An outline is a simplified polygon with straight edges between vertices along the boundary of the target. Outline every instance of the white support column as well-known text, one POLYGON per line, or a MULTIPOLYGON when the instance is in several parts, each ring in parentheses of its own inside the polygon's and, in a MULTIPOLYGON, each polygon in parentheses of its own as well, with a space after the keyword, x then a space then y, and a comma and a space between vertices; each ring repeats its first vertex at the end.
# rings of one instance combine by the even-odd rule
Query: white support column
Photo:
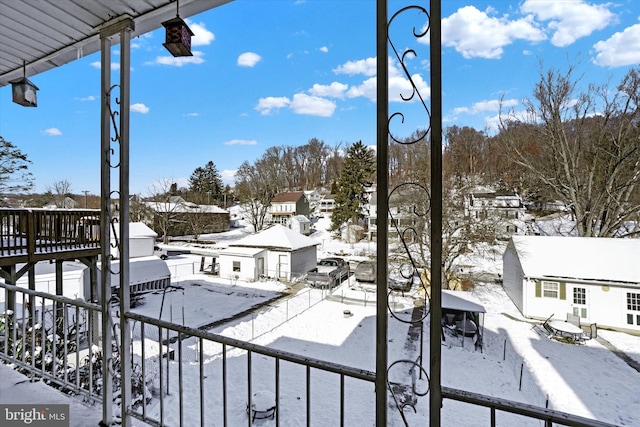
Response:
POLYGON ((130 309, 130 282, 129 219, 129 156, 130 98, 130 34, 131 28, 122 28, 120 35, 121 57, 120 70, 121 81, 120 148, 119 188, 120 208, 120 239, 119 243, 120 259, 120 350, 121 400, 121 412, 122 426, 127 427, 131 425, 127 412, 131 409, 131 332, 128 321, 125 315, 130 309))
POLYGON ((103 367, 103 413, 102 426, 113 426, 113 421, 113 353, 112 348, 113 336, 110 306, 111 293, 110 230, 113 219, 111 212, 111 169, 114 164, 111 160, 112 143, 118 143, 119 161, 115 163, 119 169, 119 186, 118 197, 120 206, 119 225, 120 237, 118 241, 118 248, 120 260, 119 272, 120 298, 120 339, 118 343, 120 358, 121 410, 122 426, 130 426, 130 421, 126 415, 131 405, 131 375, 130 332, 124 315, 130 308, 129 285, 129 158, 130 73, 130 35, 135 23, 129 18, 124 18, 102 29, 100 33, 101 41, 101 94, 102 99, 101 112, 101 240, 102 244, 101 259, 102 335, 103 367), (117 37, 121 43, 119 85, 111 85, 111 53, 112 39, 117 37), (112 92, 116 87, 120 87, 114 100, 120 112, 112 112, 112 92), (114 136, 110 133, 113 124, 114 136))
POLYGON ((101 267, 100 292, 101 300, 101 328, 102 334, 101 338, 103 359, 102 364, 103 379, 102 388, 102 426, 111 426, 113 418, 112 404, 113 400, 112 360, 111 355, 112 331, 110 325, 110 310, 111 288, 110 272, 111 268, 110 257, 110 145, 111 137, 110 133, 111 113, 110 107, 111 99, 110 89, 111 83, 111 38, 109 34, 101 34, 101 142, 100 146, 101 156, 101 211, 100 215, 101 267))

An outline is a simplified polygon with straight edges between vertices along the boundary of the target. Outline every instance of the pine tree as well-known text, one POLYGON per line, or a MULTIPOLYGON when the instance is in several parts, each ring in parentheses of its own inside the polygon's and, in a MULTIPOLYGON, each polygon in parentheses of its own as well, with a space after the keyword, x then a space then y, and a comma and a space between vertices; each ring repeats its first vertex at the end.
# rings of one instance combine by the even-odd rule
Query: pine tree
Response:
POLYGON ((213 162, 209 161, 204 168, 200 167, 196 168, 189 179, 189 191, 198 202, 202 202, 206 201, 209 205, 212 201, 219 200, 223 190, 223 185, 221 176, 213 162))
POLYGON ((350 220, 356 224, 361 212, 361 206, 366 203, 366 193, 365 188, 371 185, 372 178, 375 172, 375 158, 373 152, 364 146, 360 140, 347 149, 344 167, 337 184, 337 190, 335 194, 335 206, 332 216, 332 230, 337 230, 346 222, 350 220))
POLYGON ((33 188, 33 179, 31 174, 28 170, 28 165, 32 162, 14 145, 0 136, 0 193, 13 193, 29 191, 33 188))

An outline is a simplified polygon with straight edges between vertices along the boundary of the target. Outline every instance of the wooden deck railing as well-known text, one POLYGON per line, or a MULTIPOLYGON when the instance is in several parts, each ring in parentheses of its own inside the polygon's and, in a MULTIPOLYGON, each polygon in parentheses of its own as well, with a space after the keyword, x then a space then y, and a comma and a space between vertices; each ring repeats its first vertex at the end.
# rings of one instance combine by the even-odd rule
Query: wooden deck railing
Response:
POLYGON ((100 214, 98 210, 84 210, 72 209, 58 210, 36 209, 16 209, 0 208, 0 265, 8 265, 25 262, 34 262, 47 259, 70 258, 81 256, 98 255, 100 251, 100 214))

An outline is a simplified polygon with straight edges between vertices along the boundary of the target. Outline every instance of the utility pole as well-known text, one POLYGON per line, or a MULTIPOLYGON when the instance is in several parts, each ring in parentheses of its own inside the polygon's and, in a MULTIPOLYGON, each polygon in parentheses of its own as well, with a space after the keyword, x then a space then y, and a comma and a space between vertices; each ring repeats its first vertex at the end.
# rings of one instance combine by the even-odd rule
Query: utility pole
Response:
POLYGON ((89 192, 88 190, 84 190, 82 191, 84 194, 84 207, 86 210, 88 206, 87 205, 87 195, 89 192))

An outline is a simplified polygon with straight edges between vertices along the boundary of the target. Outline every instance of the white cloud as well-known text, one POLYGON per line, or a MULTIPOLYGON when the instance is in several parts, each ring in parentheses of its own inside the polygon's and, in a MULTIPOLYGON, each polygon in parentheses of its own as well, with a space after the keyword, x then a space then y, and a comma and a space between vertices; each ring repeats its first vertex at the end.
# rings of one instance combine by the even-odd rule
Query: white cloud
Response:
MULTIPOLYGON (((472 6, 466 6, 459 9, 452 15, 442 20, 442 33, 443 45, 452 47, 466 58, 480 57, 490 59, 499 59, 503 53, 503 47, 511 44, 516 40, 520 39, 535 43, 546 39, 546 35, 535 22, 532 15, 516 20, 509 20, 507 15, 500 17, 493 17, 488 14, 494 11, 490 8, 483 12, 472 6)), ((428 37, 424 37, 418 40, 423 43, 428 43, 428 37)), ((547 5, 551 2, 542 2, 547 5)))
POLYGON ((329 50, 327 46, 321 46, 323 47, 319 48, 320 51, 324 53, 327 53, 329 50))
POLYGON ((344 64, 337 67, 332 70, 335 74, 345 74, 349 75, 362 74, 366 76, 375 76, 377 71, 376 66, 376 58, 371 57, 366 59, 354 61, 349 61, 344 64))
POLYGON ((258 111, 263 115, 267 115, 271 114, 272 110, 282 108, 287 106, 290 104, 290 100, 286 97, 267 97, 259 99, 258 104, 255 108, 258 111))
MULTIPOLYGON (((389 79, 389 102, 404 102, 402 96, 406 99, 413 95, 411 101, 415 102, 419 101, 419 97, 414 92, 413 86, 409 80, 404 77, 397 76, 389 79)), ((425 101, 430 98, 430 88, 420 74, 413 74, 411 78, 419 93, 425 101)))
POLYGON ((75 99, 79 100, 80 101, 92 101, 96 100, 96 97, 91 95, 90 96, 84 97, 76 97, 75 99))
POLYGON ((640 24, 636 24, 625 29, 624 31, 615 33, 607 40, 597 42, 594 47, 597 53, 593 62, 598 65, 604 66, 615 67, 633 65, 640 63, 640 24))
POLYGON ((290 107, 296 114, 313 115, 313 116, 328 117, 332 116, 336 106, 335 102, 322 98, 299 93, 294 95, 290 107))
POLYGON ((191 39, 191 46, 199 46, 208 45, 215 39, 215 35, 210 31, 206 29, 205 24, 201 22, 199 23, 191 22, 190 20, 186 20, 187 24, 191 30, 194 34, 191 39))
MULTIPOLYGON (((394 73, 394 77, 390 74, 388 86, 389 102, 403 102, 402 97, 409 98, 413 93, 413 87, 411 83, 406 77, 402 76, 398 73, 394 73)), ((364 97, 374 102, 377 100, 377 80, 375 76, 364 81, 361 85, 355 86, 351 86, 347 92, 347 96, 350 98, 364 97)), ((430 88, 421 75, 414 73, 411 77, 422 98, 426 101, 430 96, 430 88)), ((417 95, 413 96, 412 101, 419 101, 417 95)))
POLYGON ((566 47, 582 37, 588 36, 597 30, 602 30, 615 20, 615 15, 608 8, 611 4, 587 4, 583 0, 542 2, 537 0, 526 0, 521 6, 521 10, 525 13, 532 13, 541 21, 549 21, 548 26, 552 33, 551 44, 560 47, 566 47))
POLYGON ((224 145, 257 145, 257 141, 255 140, 235 139, 233 139, 228 141, 224 142, 224 145))
MULTIPOLYGON (((101 67, 101 61, 95 61, 90 63, 90 67, 91 66, 98 69, 102 68, 101 67)), ((111 69, 114 70, 119 70, 120 68, 120 64, 116 62, 112 62, 111 65, 111 69)))
POLYGON ((234 182, 237 169, 232 170, 226 169, 220 172, 220 174, 223 181, 223 182, 228 183, 232 183, 234 182))
POLYGON ((376 77, 373 77, 366 80, 361 84, 356 86, 351 86, 347 92, 347 95, 349 98, 364 97, 369 99, 374 102, 377 98, 376 87, 376 77))
POLYGON ((141 113, 142 114, 146 114, 149 112, 149 108, 145 105, 141 103, 134 103, 136 104, 131 104, 130 109, 131 112, 141 113))
POLYGON ((519 104, 518 100, 514 99, 509 99, 503 100, 495 99, 493 100, 485 100, 474 103, 471 108, 467 107, 462 107, 454 109, 454 112, 459 113, 475 114, 479 114, 487 112, 495 112, 499 111, 502 105, 502 108, 509 107, 513 107, 519 104))
POLYGON ((515 99, 496 99, 492 100, 485 100, 474 103, 471 107, 460 107, 452 109, 452 115, 446 117, 445 122, 456 122, 460 114, 479 115, 487 113, 497 113, 492 116, 484 116, 484 120, 488 128, 497 131, 500 123, 500 115, 507 115, 517 117, 521 117, 521 112, 515 113, 513 107, 519 106, 519 101, 515 99), (504 110, 500 112, 501 106, 504 110))
POLYGON ((192 113, 187 113, 186 116, 189 117, 196 117, 200 116, 200 114, 196 112, 190 112, 192 113))
POLYGON ((254 66, 262 59, 261 56, 253 52, 245 52, 240 55, 237 60, 237 64, 238 66, 247 67, 252 67, 254 66))
POLYGON ((193 51, 193 56, 178 57, 168 56, 160 56, 156 57, 155 63, 163 65, 175 66, 180 67, 186 64, 200 64, 205 62, 203 58, 203 52, 199 51, 193 51))
POLYGON ((40 132, 43 134, 49 136, 58 136, 62 135, 62 133, 58 128, 52 127, 54 128, 49 128, 42 131, 40 132))
POLYGON ((344 98, 345 91, 348 89, 348 86, 349 85, 337 82, 333 82, 329 85, 314 84, 312 88, 308 92, 312 95, 321 97, 344 98))

